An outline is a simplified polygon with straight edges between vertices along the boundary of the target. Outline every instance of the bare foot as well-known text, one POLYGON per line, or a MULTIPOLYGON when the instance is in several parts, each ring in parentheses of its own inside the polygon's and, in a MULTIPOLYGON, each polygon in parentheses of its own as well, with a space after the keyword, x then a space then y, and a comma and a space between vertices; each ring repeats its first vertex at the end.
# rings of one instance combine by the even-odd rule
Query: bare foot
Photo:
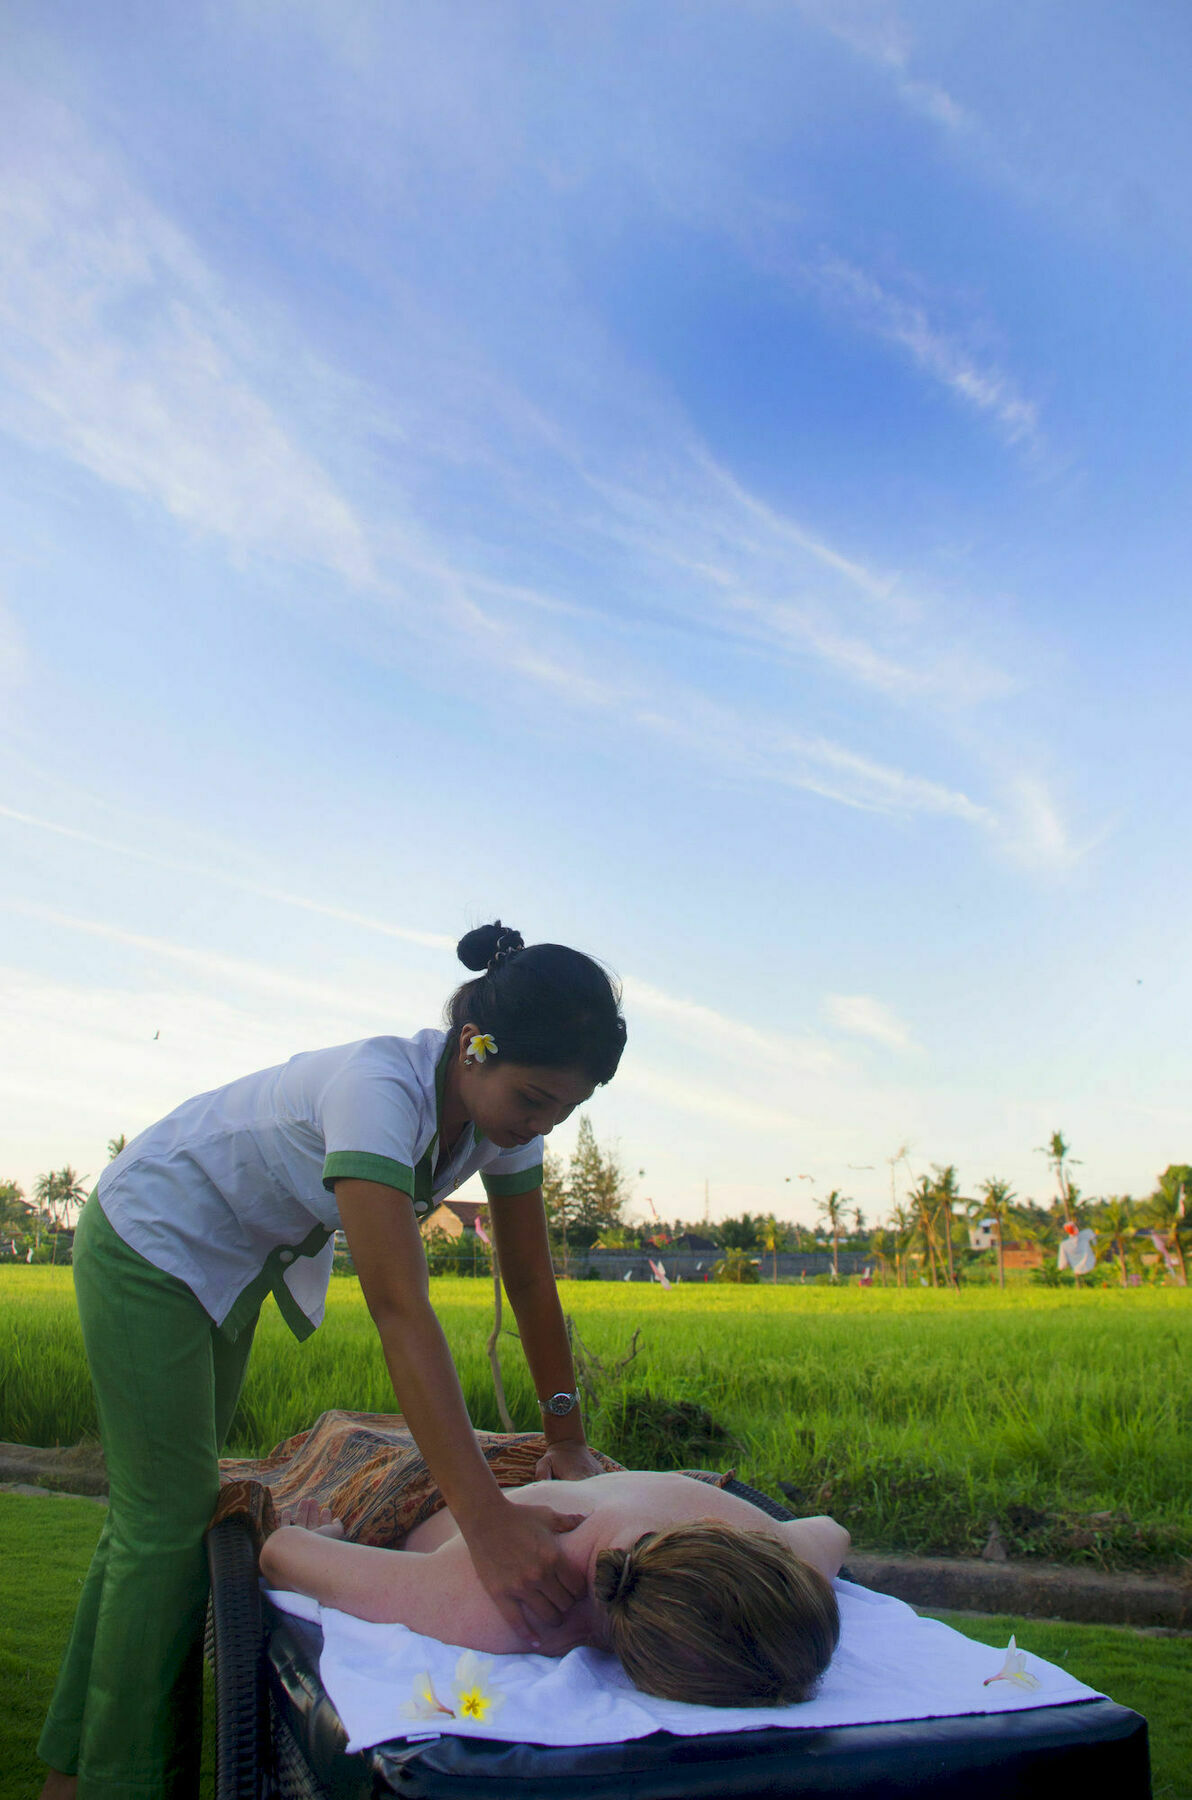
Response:
POLYGON ((41 1791, 40 1800, 74 1800, 78 1784, 78 1775, 68 1775, 55 1770, 50 1770, 41 1791))

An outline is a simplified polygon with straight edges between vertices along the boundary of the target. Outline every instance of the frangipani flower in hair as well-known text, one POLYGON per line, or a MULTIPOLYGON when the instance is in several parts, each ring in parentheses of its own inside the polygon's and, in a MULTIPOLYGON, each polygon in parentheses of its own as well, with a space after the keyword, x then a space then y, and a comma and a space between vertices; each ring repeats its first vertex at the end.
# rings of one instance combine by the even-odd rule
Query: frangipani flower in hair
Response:
POLYGON ((483 1063, 489 1055, 495 1056, 499 1049, 491 1034, 481 1033, 473 1036, 469 1041, 465 1055, 465 1062, 470 1064, 474 1061, 483 1063))

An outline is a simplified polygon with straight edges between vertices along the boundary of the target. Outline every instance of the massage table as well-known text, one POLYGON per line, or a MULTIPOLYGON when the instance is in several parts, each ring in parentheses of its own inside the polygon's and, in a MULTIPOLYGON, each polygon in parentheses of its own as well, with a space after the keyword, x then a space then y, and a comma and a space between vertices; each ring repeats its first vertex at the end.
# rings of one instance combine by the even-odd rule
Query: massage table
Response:
MULTIPOLYGON (((393 1795, 421 1800, 756 1800, 828 1794, 875 1800, 917 1795, 964 1800, 1052 1800, 1080 1790, 1113 1792, 1116 1800, 1149 1800, 1150 1786, 1146 1722, 1140 1715, 1103 1698, 1020 1711, 812 1729, 760 1729, 679 1737, 663 1730, 622 1743, 559 1748, 431 1734, 414 1724, 409 1735, 348 1755, 344 1728, 319 1678, 320 1627, 276 1607, 261 1593, 252 1536, 241 1519, 224 1519, 207 1534, 213 1593, 207 1643, 217 1692, 216 1800, 363 1800, 393 1795)), ((767 1496, 733 1479, 727 1487, 778 1519, 794 1516, 767 1496)))

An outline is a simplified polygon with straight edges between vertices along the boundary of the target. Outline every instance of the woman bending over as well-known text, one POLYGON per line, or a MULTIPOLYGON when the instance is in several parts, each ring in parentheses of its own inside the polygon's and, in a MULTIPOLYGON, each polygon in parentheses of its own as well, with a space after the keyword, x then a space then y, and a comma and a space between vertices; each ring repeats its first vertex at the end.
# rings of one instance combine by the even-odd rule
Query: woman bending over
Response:
POLYGON ((445 1027, 310 1051, 191 1099, 137 1137, 104 1171, 74 1236, 74 1281, 110 1483, 110 1504, 39 1747, 50 1768, 42 1800, 186 1800, 198 1790, 202 1634, 208 1587, 202 1538, 219 1493, 218 1453, 234 1414, 260 1307, 270 1293, 295 1336, 305 1340, 322 1321, 336 1229, 343 1228, 403 1416, 468 1541, 478 1583, 512 1637, 529 1640, 567 1614, 582 1587, 561 1545, 575 1522, 566 1485, 599 1469, 586 1444, 567 1333, 554 1282, 542 1191, 543 1138, 615 1073, 626 1039, 615 985, 601 966, 566 945, 526 945, 497 921, 461 939, 459 958, 474 975, 449 1002, 445 1027), (537 1510, 508 1504, 475 1442, 447 1338, 433 1312, 419 1218, 476 1173, 489 1193, 495 1247, 542 1412, 546 1447, 538 1472, 558 1478, 537 1510))
MULTIPOLYGON (((831 1585, 848 1549, 849 1533, 828 1517, 778 1522, 744 1499, 679 1474, 625 1471, 601 1474, 568 1484, 568 1505, 586 1515, 581 1525, 559 1541, 584 1591, 562 1621, 541 1631, 541 1653, 557 1656, 582 1645, 614 1652, 637 1687, 659 1697, 709 1705, 787 1704, 808 1698, 836 1648, 840 1621, 831 1585)), ((336 1536, 339 1522, 284 1525, 265 1542, 260 1565, 266 1581, 364 1619, 396 1623, 460 1647, 496 1653, 525 1651, 524 1638, 511 1628, 484 1586, 451 1513, 444 1509, 414 1528, 399 1551, 346 1543, 336 1536)), ((535 1507, 550 1498, 552 1483, 539 1481, 505 1493, 512 1503, 535 1507)))

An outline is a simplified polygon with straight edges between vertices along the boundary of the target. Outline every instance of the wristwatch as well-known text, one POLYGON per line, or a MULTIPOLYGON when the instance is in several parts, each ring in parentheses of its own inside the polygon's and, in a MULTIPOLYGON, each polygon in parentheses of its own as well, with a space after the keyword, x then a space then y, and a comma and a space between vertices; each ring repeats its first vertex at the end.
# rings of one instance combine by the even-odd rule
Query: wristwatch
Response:
POLYGON ((552 1395, 546 1400, 539 1400, 540 1409, 544 1417, 549 1414, 558 1417, 567 1416, 578 1404, 579 1398, 578 1391, 558 1392, 552 1395))

